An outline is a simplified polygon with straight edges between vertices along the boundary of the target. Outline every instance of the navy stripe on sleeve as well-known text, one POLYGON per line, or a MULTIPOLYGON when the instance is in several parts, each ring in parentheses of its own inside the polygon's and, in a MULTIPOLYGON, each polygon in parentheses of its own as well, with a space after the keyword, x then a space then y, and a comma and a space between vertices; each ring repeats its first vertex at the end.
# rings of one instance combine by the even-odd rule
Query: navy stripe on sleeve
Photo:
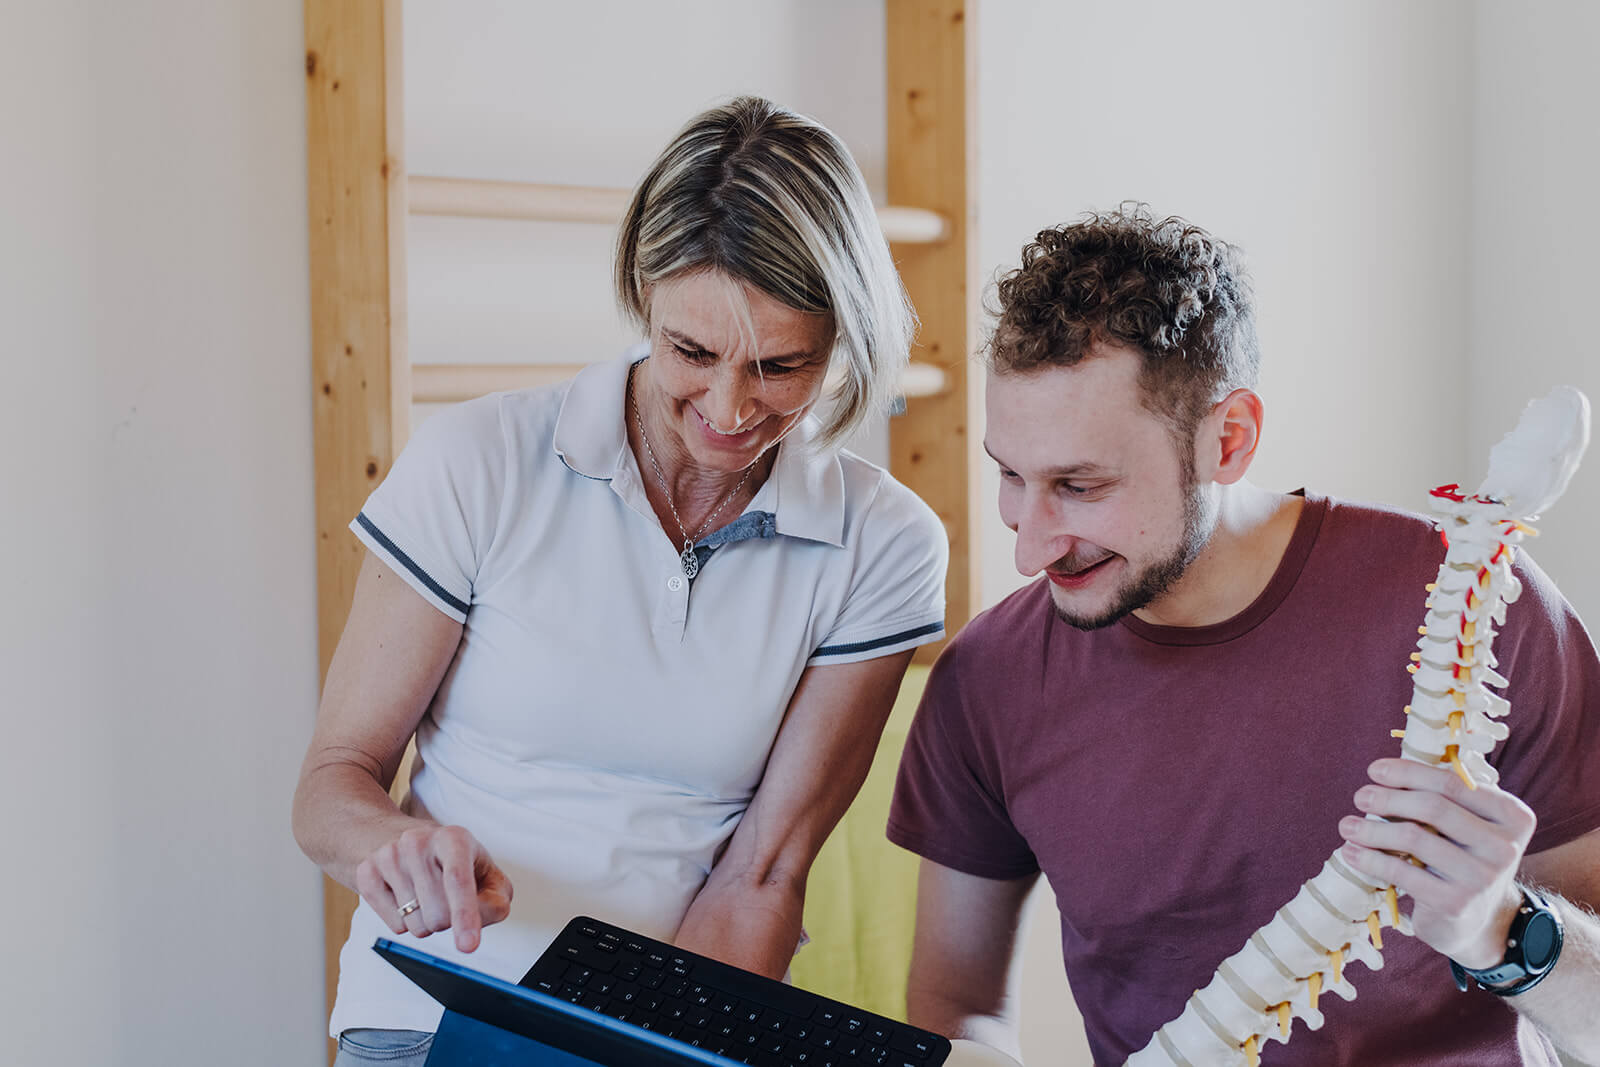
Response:
POLYGON ((415 576, 444 603, 464 615, 468 612, 469 606, 448 592, 387 537, 363 512, 358 514, 357 521, 389 554, 415 576))
POLYGON ((841 645, 823 646, 817 649, 813 656, 844 655, 853 654, 890 646, 915 638, 940 632, 945 628, 941 621, 928 624, 878 639, 841 645))

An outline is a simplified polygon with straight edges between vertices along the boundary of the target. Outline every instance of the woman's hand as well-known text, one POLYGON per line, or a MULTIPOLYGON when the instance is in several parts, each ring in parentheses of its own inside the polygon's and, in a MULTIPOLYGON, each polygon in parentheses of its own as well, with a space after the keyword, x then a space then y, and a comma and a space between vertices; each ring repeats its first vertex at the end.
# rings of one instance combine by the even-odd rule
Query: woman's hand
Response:
POLYGON ((458 951, 473 952, 480 944, 481 928, 507 918, 514 887, 478 841, 461 826, 424 825, 407 829, 397 838, 380 847, 358 865, 355 878, 357 891, 397 935, 409 932, 419 938, 453 928, 458 951))

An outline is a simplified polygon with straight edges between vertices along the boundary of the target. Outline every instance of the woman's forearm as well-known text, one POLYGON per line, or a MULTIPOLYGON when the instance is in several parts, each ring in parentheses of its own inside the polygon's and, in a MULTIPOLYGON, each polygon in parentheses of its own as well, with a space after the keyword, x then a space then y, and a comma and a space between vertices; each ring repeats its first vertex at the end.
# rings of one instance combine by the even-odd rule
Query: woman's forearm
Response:
POLYGON ((295 837, 303 852, 330 877, 351 889, 356 889, 356 870, 360 863, 386 842, 394 840, 407 829, 427 821, 402 813, 387 791, 367 770, 346 762, 332 761, 305 767, 295 795, 292 820, 295 837))
POLYGON ((779 980, 786 974, 800 940, 804 898, 804 885, 785 878, 768 878, 765 882, 742 876, 720 876, 715 869, 687 912, 675 942, 682 948, 779 980))

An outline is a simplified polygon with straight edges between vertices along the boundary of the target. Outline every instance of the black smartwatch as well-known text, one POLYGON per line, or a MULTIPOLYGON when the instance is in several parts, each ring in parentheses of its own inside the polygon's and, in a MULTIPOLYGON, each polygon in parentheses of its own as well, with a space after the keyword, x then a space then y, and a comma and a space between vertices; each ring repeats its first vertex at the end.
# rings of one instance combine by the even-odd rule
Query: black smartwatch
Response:
POLYGON ((1526 887, 1520 887, 1522 894, 1522 902, 1508 932, 1506 954, 1502 962, 1493 967, 1480 970, 1465 968, 1450 958, 1449 963, 1457 988, 1464 992, 1469 989, 1469 978, 1486 991, 1499 996, 1516 996, 1537 985, 1552 969, 1561 952, 1564 938, 1563 923, 1548 901, 1535 891, 1526 887))

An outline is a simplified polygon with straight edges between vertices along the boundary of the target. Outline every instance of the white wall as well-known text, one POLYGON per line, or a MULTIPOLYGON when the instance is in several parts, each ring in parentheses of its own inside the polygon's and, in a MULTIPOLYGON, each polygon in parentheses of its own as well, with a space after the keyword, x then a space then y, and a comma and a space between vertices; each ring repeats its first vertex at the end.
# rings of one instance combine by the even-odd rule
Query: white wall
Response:
MULTIPOLYGON (((1561 384, 1575 385, 1600 404, 1600 338, 1593 315, 1600 300, 1600 218, 1594 203, 1600 184, 1600 135, 1595 124, 1600 78, 1592 59, 1593 43, 1600 38, 1600 5, 1579 0, 1541 0, 1521 5, 1477 3, 1471 182, 1472 274, 1466 317, 1471 331, 1470 454, 1481 455, 1515 420, 1525 400, 1561 384)), ((1563 499, 1552 510, 1531 550, 1593 628, 1600 620, 1600 571, 1593 563, 1594 531, 1600 527, 1600 449, 1594 448, 1563 499)))
POLYGON ((322 1053, 319 882, 289 837, 288 800, 313 712, 316 678, 301 22, 298 6, 165 0, 129 5, 80 2, 7 5, 0 37, 0 146, 0 318, 8 400, 0 431, 5 506, 0 511, 9 606, 4 625, 5 729, 0 790, 8 828, 1 897, 6 1062, 67 1065, 313 1062, 322 1053))

